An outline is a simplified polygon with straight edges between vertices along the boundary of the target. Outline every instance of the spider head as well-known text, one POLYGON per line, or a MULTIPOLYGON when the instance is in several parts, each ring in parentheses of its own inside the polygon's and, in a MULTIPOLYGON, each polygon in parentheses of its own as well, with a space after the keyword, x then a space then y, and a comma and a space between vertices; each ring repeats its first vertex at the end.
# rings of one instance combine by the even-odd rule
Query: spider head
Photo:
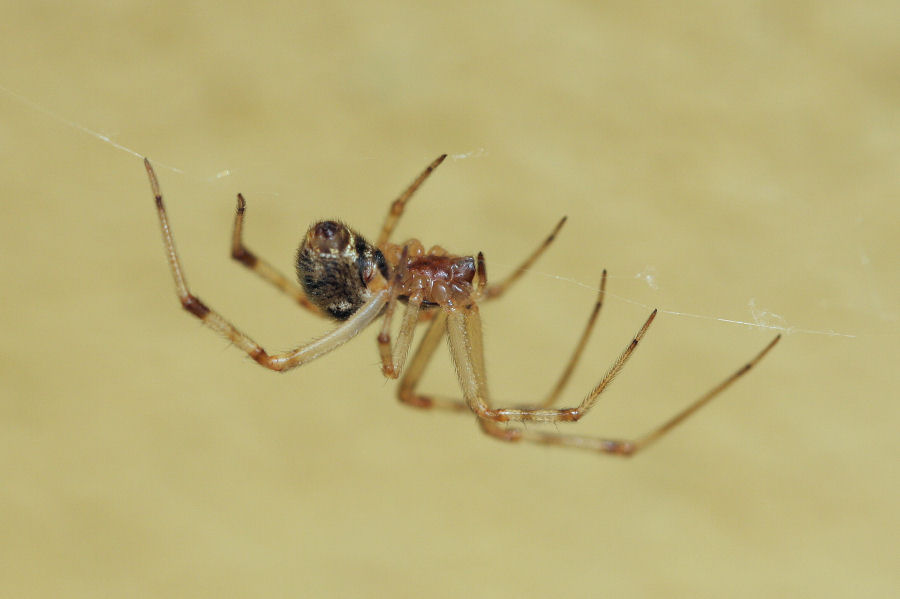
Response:
POLYGON ((360 235, 342 223, 334 221, 319 221, 308 230, 298 250, 296 266, 299 280, 310 301, 337 320, 345 320, 360 308, 371 295, 369 285, 379 273, 387 280, 388 276, 387 264, 382 253, 360 235))

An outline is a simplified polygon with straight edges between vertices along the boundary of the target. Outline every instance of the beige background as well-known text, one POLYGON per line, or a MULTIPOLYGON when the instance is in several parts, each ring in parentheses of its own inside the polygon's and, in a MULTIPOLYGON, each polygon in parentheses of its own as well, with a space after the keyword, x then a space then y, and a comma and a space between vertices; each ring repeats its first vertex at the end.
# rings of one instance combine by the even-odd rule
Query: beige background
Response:
MULTIPOLYGON (((0 440, 0 596, 161 596, 620 597, 889 596, 898 586, 898 216, 900 16, 895 2, 845 3, 582 3, 352 3, 76 3, 8 3, 0 27, 0 181, 3 185, 0 440), (494 279, 525 255, 563 213, 571 219, 555 247, 513 294, 484 310, 491 385, 497 398, 525 400, 547 389, 579 333, 603 266, 610 270, 610 301, 567 398, 574 403, 594 383, 654 305, 664 310, 636 357, 591 416, 571 429, 590 434, 637 435, 679 408, 757 352, 776 331, 724 322, 733 319, 789 329, 781 346, 740 384, 659 445, 631 461, 530 446, 507 446, 483 437, 469 417, 415 411, 398 405, 378 369, 373 332, 300 371, 278 376, 259 368, 179 310, 167 271, 146 178, 138 158, 78 128, 87 127, 161 163, 159 173, 188 275, 198 294, 271 348, 289 348, 329 329, 228 260, 227 245, 236 191, 249 197, 248 243, 287 272, 299 237, 316 218, 339 217, 374 236, 389 201, 434 155, 454 154, 415 199, 399 231, 462 252, 484 251, 494 279)), ((455 391, 451 367, 443 354, 428 375, 427 389, 455 391)))

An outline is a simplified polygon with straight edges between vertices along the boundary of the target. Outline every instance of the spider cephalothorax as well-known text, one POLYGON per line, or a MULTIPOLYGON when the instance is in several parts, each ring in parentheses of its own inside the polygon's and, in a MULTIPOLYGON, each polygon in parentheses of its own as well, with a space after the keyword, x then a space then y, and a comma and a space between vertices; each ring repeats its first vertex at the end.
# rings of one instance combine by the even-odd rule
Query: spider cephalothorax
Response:
POLYGON ((410 259, 402 269, 398 283, 404 290, 404 296, 407 300, 415 293, 421 293, 423 306, 427 307, 442 306, 450 308, 457 307, 471 299, 473 292, 473 285, 476 272, 476 259, 470 256, 449 256, 430 253, 423 256, 410 259))
POLYGON ((377 340, 384 375, 395 379, 403 372, 398 394, 400 401, 415 407, 472 410, 484 432, 503 441, 525 441, 591 450, 611 455, 632 455, 657 440, 749 371, 780 340, 778 335, 750 361, 670 419, 635 440, 597 438, 529 428, 509 428, 501 423, 516 422, 564 423, 577 421, 587 413, 632 355, 657 314, 654 310, 600 381, 576 407, 559 409, 551 407, 561 394, 582 353, 605 298, 606 270, 602 275, 597 299, 580 339, 551 392, 543 400, 518 402, 516 407, 494 408, 488 396, 479 303, 497 298, 525 272, 551 243, 566 219, 562 218, 548 238, 514 271, 499 283, 488 285, 483 256, 458 256, 436 246, 427 250, 415 239, 397 245, 389 240, 409 198, 443 160, 446 154, 433 161, 392 204, 375 245, 337 221, 320 221, 309 229, 298 251, 296 266, 301 286, 296 285, 244 246, 242 237, 245 201, 239 193, 232 243, 232 257, 287 294, 305 308, 341 321, 330 333, 292 350, 271 354, 189 291, 175 248, 158 182, 150 163, 144 162, 155 198, 169 265, 175 282, 176 291, 184 309, 236 345, 262 366, 279 372, 295 368, 339 347, 380 317, 384 318, 377 340), (463 399, 452 399, 424 394, 416 390, 424 370, 442 338, 447 337, 463 399), (407 353, 418 325, 427 319, 431 322, 405 371, 407 353), (392 342, 392 318, 398 303, 406 304, 397 336, 392 342))

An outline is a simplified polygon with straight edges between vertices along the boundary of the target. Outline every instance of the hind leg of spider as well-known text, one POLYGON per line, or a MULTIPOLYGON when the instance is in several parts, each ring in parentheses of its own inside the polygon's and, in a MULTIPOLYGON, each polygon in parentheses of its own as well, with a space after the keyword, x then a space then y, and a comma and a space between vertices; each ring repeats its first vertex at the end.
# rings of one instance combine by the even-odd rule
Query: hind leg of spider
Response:
MULTIPOLYGON (((402 402, 418 407, 439 407, 456 410, 462 410, 469 406, 466 401, 421 394, 416 392, 419 380, 437 344, 447 328, 447 313, 442 310, 433 310, 434 319, 425 337, 420 344, 400 384, 399 397, 402 402)), ((605 296, 607 274, 604 269, 596 301, 579 340, 564 369, 550 393, 541 402, 518 408, 525 411, 535 411, 534 405, 538 406, 538 411, 553 404, 564 389, 580 359, 602 307, 605 296)), ((616 367, 612 368, 602 383, 596 387, 592 395, 594 400, 617 373, 635 348, 630 346, 619 360, 616 367)), ((472 330, 464 334, 466 338, 462 343, 473 348, 480 348, 480 334, 470 325, 476 321, 464 319, 472 330)), ((643 335, 654 315, 652 315, 639 334, 638 341, 643 335)), ((480 354, 480 350, 473 349, 470 353, 473 357, 480 354)), ((473 364, 468 371, 474 373, 479 369, 473 364)), ((472 380, 476 377, 467 375, 467 380, 472 380)), ((544 410, 555 413, 560 410, 544 410)))
POLYGON ((245 246, 242 238, 246 202, 242 194, 237 194, 237 206, 232 237, 231 254, 232 258, 246 267, 293 299, 302 307, 320 316, 325 316, 319 309, 308 300, 302 288, 296 283, 286 277, 265 260, 260 258, 245 246))
POLYGON ((446 332, 446 313, 438 308, 425 334, 414 353, 399 385, 398 398, 404 404, 419 408, 434 408, 465 412, 468 408, 465 402, 457 399, 438 397, 417 392, 420 380, 436 349, 446 332))
POLYGON ((386 304, 389 292, 387 283, 382 277, 372 288, 372 297, 349 318, 328 334, 310 343, 285 352, 270 354, 250 337, 242 332, 220 314, 209 307, 189 290, 177 253, 156 175, 149 161, 145 157, 144 162, 156 204, 168 263, 174 280, 177 294, 183 308, 213 330, 226 338, 262 366, 275 371, 282 371, 297 367, 335 349, 356 335, 378 317, 386 304))
POLYGON ((477 305, 473 304, 467 309, 459 309, 449 313, 447 327, 451 353, 466 403, 479 418, 496 422, 573 422, 579 420, 593 407, 600 395, 621 371, 636 349, 657 314, 656 309, 651 313, 638 332, 609 369, 601 380, 577 407, 558 409, 521 407, 495 408, 490 404, 483 358, 481 325, 477 305))
POLYGON ((613 455, 628 457, 636 454, 664 436, 702 407, 708 403, 750 370, 777 344, 782 336, 778 335, 759 353, 743 366, 674 416, 660 425, 636 439, 612 439, 555 433, 519 428, 506 428, 491 420, 480 420, 480 424, 484 432, 495 438, 509 442, 526 441, 535 443, 582 449, 613 455))
POLYGON ((635 454, 640 448, 630 441, 600 438, 535 431, 518 427, 511 427, 503 426, 493 421, 480 419, 479 424, 484 433, 496 439, 507 442, 517 442, 524 441, 534 443, 581 449, 607 454, 628 457, 635 454))
POLYGON ((376 247, 383 249, 384 244, 388 241, 394 230, 405 208, 407 202, 430 175, 445 159, 448 155, 442 154, 428 165, 425 169, 409 186, 405 191, 392 202, 390 209, 383 223, 381 231, 377 239, 376 247))

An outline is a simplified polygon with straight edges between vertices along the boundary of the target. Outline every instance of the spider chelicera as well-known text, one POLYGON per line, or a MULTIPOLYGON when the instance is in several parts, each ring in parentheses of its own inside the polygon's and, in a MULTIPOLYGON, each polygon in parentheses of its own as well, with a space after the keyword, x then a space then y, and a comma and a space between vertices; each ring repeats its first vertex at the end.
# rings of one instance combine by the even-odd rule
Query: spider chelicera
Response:
POLYGON ((487 388, 479 303, 499 297, 543 254, 565 222, 564 217, 539 247, 499 284, 488 284, 483 254, 459 257, 435 245, 428 250, 415 238, 398 245, 389 241, 409 199, 447 155, 442 155, 432 162, 392 204, 374 246, 342 222, 318 221, 307 232, 297 252, 298 286, 244 246, 242 235, 246 201, 239 193, 232 242, 232 257, 291 297, 307 310, 340 322, 333 331, 316 340, 284 353, 270 353, 189 291, 176 250, 155 172, 147 158, 144 162, 157 206, 167 258, 183 308, 232 342, 262 366, 275 371, 285 371, 303 365, 343 345, 382 315, 383 321, 377 340, 384 375, 396 379, 403 373, 398 392, 400 401, 414 407, 473 411, 484 433, 505 441, 524 441, 586 449, 606 454, 631 456, 660 438, 753 368, 779 342, 780 334, 747 363, 667 421, 634 440, 607 439, 507 426, 508 422, 575 422, 586 414, 630 358, 658 313, 654 310, 596 386, 575 408, 552 408, 578 362, 603 304, 607 277, 603 270, 596 302, 573 353, 550 395, 535 405, 504 408, 492 407, 487 388), (445 333, 464 399, 451 399, 422 394, 416 390, 424 370, 445 333), (405 371, 404 366, 417 324, 430 321, 424 336, 405 371), (391 324, 398 302, 406 304, 396 341, 391 340, 391 324))

